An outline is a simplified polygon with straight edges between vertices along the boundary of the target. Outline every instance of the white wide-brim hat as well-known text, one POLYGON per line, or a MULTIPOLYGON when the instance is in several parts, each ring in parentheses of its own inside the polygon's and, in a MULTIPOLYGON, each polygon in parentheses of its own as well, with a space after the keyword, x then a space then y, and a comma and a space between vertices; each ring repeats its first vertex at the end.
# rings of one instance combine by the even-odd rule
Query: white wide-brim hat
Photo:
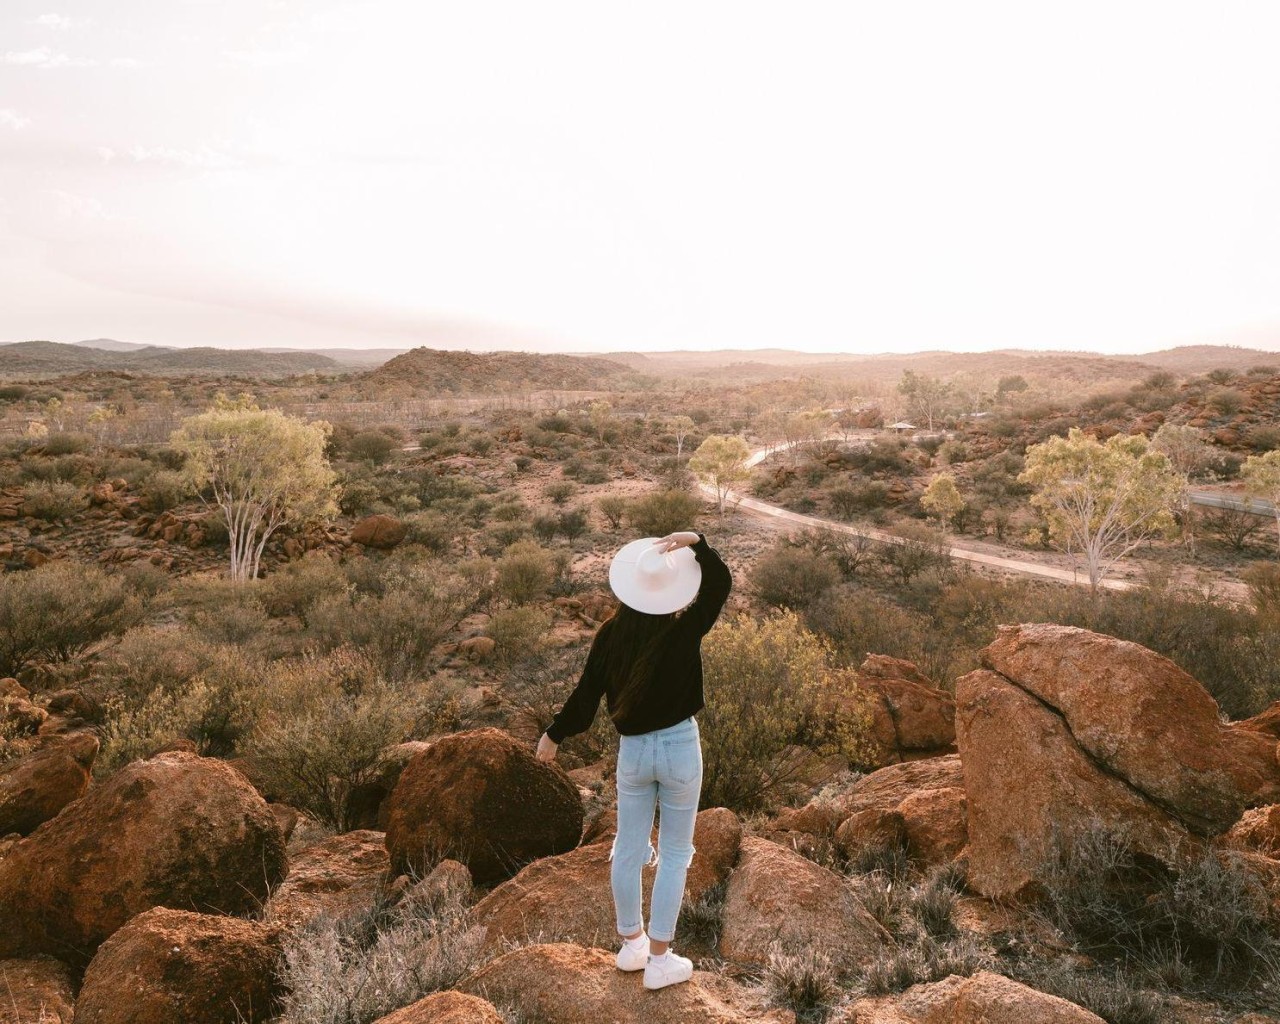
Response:
POLYGON ((679 610, 691 603, 700 588, 702 569, 690 547, 682 547, 664 553, 657 545, 661 538, 645 537, 627 544, 616 553, 610 565, 609 580, 612 591, 619 600, 633 609, 648 614, 668 614, 679 610))

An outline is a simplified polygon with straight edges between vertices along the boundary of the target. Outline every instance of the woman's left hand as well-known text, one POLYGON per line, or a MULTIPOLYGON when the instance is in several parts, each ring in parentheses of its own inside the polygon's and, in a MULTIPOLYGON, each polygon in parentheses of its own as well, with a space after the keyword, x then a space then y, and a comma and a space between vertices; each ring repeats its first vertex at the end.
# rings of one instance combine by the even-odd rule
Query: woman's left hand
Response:
POLYGON ((536 756, 539 761, 547 762, 554 761, 558 750, 558 744, 551 740, 545 732, 540 738, 536 752, 536 756))

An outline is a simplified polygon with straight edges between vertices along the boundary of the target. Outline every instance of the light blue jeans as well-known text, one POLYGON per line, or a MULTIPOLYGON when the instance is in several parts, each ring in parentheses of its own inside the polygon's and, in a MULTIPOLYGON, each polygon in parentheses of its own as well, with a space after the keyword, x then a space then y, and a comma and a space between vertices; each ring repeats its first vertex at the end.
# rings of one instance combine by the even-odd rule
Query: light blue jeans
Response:
POLYGON ((671 942, 683 898, 687 871, 695 850, 692 842, 701 789, 703 766, 699 727, 693 716, 671 726, 642 734, 620 736, 616 777, 618 798, 616 835, 610 855, 612 889, 619 935, 635 934, 642 926, 642 867, 656 865, 651 900, 648 936, 659 941, 671 942), (661 805, 657 851, 651 843, 655 807, 661 805))

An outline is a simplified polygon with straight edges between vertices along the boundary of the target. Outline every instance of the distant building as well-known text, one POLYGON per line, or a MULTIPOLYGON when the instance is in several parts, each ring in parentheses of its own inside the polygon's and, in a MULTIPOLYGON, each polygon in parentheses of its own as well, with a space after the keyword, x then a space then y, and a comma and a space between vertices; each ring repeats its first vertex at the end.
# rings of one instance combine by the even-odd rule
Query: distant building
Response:
POLYGON ((905 421, 899 421, 886 428, 894 431, 899 434, 916 430, 917 426, 905 421))

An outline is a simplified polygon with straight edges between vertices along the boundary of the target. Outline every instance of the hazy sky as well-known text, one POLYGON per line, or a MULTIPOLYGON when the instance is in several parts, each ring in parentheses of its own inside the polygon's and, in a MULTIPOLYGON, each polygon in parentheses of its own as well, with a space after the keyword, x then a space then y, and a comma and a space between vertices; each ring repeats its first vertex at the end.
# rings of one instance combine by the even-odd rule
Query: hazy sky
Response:
POLYGON ((1280 3, 1206 2, 751 2, 478 2, 474 0, 0 0, 0 340, 111 338, 167 344, 631 348, 781 347, 850 352, 1015 346, 1137 351, 1194 339, 1280 346, 1280 3))

